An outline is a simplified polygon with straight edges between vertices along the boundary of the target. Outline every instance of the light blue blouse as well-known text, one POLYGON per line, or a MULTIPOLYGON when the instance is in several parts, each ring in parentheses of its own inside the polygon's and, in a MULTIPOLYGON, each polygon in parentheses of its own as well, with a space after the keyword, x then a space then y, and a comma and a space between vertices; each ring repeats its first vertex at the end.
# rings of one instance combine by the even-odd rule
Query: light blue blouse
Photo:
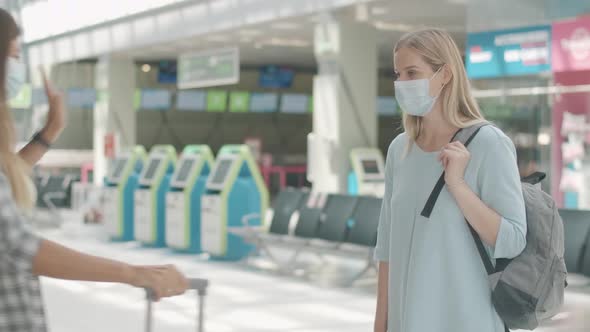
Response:
MULTIPOLYGON (((455 200, 445 187, 442 191, 429 220, 419 215, 444 168, 437 159, 439 152, 425 152, 415 145, 405 154, 408 136, 402 133, 390 145, 387 156, 386 169, 386 190, 381 211, 375 259, 389 263, 388 332, 504 332, 503 325, 491 302, 491 293, 485 270, 466 222, 455 200)), ((485 204, 502 216, 501 225, 495 246, 487 248, 492 258, 513 258, 522 252, 526 243, 526 216, 514 145, 502 131, 492 126, 484 126, 470 144, 471 159, 465 173, 465 181, 485 204)))

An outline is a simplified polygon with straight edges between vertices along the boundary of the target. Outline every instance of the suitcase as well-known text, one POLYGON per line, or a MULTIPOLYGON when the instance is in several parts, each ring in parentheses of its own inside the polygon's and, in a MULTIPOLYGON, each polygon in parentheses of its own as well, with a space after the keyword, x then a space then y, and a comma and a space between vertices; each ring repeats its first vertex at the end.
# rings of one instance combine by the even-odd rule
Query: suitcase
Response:
MULTIPOLYGON (((204 326, 203 322, 204 318, 204 302, 206 294, 207 288, 209 284, 208 280, 204 279, 198 279, 194 278, 189 280, 189 289, 196 290, 198 295, 197 299, 198 303, 198 314, 196 323, 196 327, 198 332, 204 332, 204 326)), ((152 332, 153 326, 153 293, 150 289, 146 289, 146 295, 147 307, 146 311, 145 332, 152 332)))

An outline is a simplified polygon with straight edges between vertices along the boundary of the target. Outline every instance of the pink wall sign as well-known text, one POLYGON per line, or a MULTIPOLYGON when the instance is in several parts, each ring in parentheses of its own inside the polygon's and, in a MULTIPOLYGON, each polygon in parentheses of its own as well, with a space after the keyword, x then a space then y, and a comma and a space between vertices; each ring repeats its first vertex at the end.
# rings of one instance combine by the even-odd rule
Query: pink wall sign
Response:
MULTIPOLYGON (((564 129, 567 131, 568 128, 564 128, 564 114, 566 112, 570 114, 571 119, 574 114, 577 124, 585 125, 586 121, 590 120, 590 93, 585 92, 576 93, 557 95, 553 106, 552 118, 553 138, 551 147, 552 153, 552 195, 559 207, 563 207, 563 193, 560 189, 560 184, 562 176, 562 170, 564 166, 563 160, 562 145, 564 141, 564 129)), ((578 72, 556 73, 554 78, 557 85, 570 86, 590 84, 590 71, 578 72)))
POLYGON ((590 70, 590 15, 576 19, 558 22, 554 23, 552 27, 552 68, 554 72, 579 71, 585 71, 590 70))

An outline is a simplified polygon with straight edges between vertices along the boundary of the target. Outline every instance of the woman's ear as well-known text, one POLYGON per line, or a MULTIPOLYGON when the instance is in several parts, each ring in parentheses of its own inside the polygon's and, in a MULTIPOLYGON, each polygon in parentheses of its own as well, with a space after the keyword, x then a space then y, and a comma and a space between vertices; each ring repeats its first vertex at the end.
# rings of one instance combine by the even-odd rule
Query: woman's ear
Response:
POLYGON ((445 85, 446 86, 451 80, 453 76, 453 74, 450 68, 447 64, 444 64, 442 68, 442 77, 443 85, 445 85))

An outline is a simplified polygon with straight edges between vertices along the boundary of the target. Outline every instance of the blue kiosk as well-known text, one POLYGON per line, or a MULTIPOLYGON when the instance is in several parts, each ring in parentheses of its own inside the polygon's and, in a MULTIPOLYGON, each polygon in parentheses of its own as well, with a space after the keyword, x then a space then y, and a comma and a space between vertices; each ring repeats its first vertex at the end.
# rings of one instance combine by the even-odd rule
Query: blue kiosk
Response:
POLYGON ((145 147, 137 146, 130 151, 122 154, 113 161, 112 166, 104 181, 105 184, 103 205, 104 221, 107 232, 111 240, 116 241, 130 241, 134 240, 134 194, 139 185, 139 176, 145 162, 146 156, 145 147))
POLYGON ((140 187, 135 192, 135 239, 145 246, 152 247, 165 247, 165 223, 166 195, 169 190, 171 177, 175 167, 176 161, 176 152, 173 146, 167 145, 160 145, 152 148, 149 155, 146 165, 143 170, 140 177, 139 182, 140 187))
POLYGON ((172 176, 171 181, 170 190, 166 197, 166 245, 176 251, 190 253, 201 253, 201 198, 205 190, 206 182, 214 162, 212 151, 207 145, 190 145, 184 149, 175 172, 172 176))
MULTIPOLYGON (((255 247, 247 243, 240 237, 228 232, 228 227, 244 227, 243 220, 245 216, 255 214, 263 217, 268 205, 268 191, 264 183, 258 167, 248 146, 244 145, 229 145, 223 147, 219 153, 213 169, 206 183, 206 193, 202 196, 201 207, 201 242, 203 251, 209 253, 211 259, 222 260, 239 260, 249 254, 255 247)), ((250 225, 261 225, 260 217, 250 225)))

